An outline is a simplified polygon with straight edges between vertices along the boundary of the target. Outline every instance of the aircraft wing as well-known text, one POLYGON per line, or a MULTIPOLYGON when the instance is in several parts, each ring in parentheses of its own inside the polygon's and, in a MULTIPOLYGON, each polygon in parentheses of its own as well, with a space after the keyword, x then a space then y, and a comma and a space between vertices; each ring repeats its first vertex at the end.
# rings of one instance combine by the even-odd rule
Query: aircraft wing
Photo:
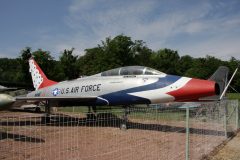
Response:
POLYGON ((67 106, 76 106, 86 104, 93 104, 101 97, 93 96, 85 96, 83 97, 15 97, 16 101, 46 101, 50 101, 50 102, 62 107, 67 106))
POLYGON ((11 88, 5 87, 0 85, 0 92, 8 91, 17 90, 17 88, 11 88))
POLYGON ((83 101, 87 100, 85 101, 89 100, 93 100, 99 98, 96 96, 92 96, 76 97, 25 97, 19 96, 14 98, 16 98, 16 100, 37 100, 41 101, 46 100, 61 100, 59 101, 64 100, 76 100, 80 101, 83 100, 83 101))

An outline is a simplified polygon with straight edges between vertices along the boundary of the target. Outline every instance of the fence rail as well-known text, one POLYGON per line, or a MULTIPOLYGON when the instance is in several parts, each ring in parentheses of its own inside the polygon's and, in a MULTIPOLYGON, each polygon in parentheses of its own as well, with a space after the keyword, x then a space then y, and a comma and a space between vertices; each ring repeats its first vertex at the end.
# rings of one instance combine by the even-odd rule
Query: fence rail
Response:
POLYGON ((166 160, 183 159, 201 159, 210 153, 215 147, 219 145, 235 132, 238 128, 239 121, 238 116, 238 101, 226 101, 219 103, 206 103, 195 106, 184 107, 144 108, 130 108, 130 112, 127 124, 128 128, 126 131, 118 129, 123 122, 124 112, 121 110, 111 110, 107 112, 98 112, 96 116, 90 115, 80 112, 63 112, 50 115, 50 118, 46 118, 44 114, 23 113, 16 113, 12 112, 4 113, 0 113, 0 159, 71 159, 92 160, 96 159, 100 160, 113 159, 118 160, 139 159, 162 159, 166 160))

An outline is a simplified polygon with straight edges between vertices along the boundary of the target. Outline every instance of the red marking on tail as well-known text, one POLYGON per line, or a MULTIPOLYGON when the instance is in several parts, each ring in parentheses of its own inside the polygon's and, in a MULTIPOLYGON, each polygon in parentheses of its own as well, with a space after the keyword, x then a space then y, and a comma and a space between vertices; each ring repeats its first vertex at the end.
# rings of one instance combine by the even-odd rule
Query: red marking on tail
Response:
POLYGON ((34 59, 32 58, 30 58, 29 61, 30 71, 31 73, 34 86, 34 87, 36 90, 39 89, 49 86, 59 83, 48 79, 42 70, 38 65, 34 59))

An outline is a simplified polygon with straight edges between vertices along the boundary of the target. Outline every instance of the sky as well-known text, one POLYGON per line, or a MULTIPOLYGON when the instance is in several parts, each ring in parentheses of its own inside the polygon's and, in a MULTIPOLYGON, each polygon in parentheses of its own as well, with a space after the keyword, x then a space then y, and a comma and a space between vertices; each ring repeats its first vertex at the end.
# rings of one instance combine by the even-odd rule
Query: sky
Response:
POLYGON ((91 48, 95 47, 108 37, 114 38, 116 35, 123 34, 132 38, 132 40, 143 40, 150 49, 157 50, 163 48, 169 48, 177 51, 182 56, 187 54, 196 57, 205 57, 207 54, 225 60, 229 60, 232 56, 240 60, 240 0, 183 0, 91 0, 20 0, 0 0, 0 57, 16 58, 20 55, 20 51, 26 47, 31 47, 33 51, 39 49, 50 51, 52 56, 58 59, 61 53, 65 49, 75 48, 74 54, 79 55, 83 55, 86 48, 91 48))

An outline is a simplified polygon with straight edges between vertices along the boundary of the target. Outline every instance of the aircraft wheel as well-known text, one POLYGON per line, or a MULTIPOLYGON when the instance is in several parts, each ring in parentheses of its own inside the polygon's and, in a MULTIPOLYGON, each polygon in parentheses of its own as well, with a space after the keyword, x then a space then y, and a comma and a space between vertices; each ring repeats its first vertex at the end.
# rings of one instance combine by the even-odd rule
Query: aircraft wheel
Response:
POLYGON ((40 113, 41 112, 41 108, 40 107, 36 107, 35 110, 36 113, 40 113))
POLYGON ((120 129, 124 131, 128 130, 127 129, 127 125, 123 123, 121 124, 120 125, 120 129))
POLYGON ((87 119, 92 120, 96 120, 97 118, 97 116, 96 115, 92 113, 88 113, 87 115, 87 119))
POLYGON ((49 116, 43 116, 41 119, 41 123, 46 124, 50 123, 51 120, 49 116))

